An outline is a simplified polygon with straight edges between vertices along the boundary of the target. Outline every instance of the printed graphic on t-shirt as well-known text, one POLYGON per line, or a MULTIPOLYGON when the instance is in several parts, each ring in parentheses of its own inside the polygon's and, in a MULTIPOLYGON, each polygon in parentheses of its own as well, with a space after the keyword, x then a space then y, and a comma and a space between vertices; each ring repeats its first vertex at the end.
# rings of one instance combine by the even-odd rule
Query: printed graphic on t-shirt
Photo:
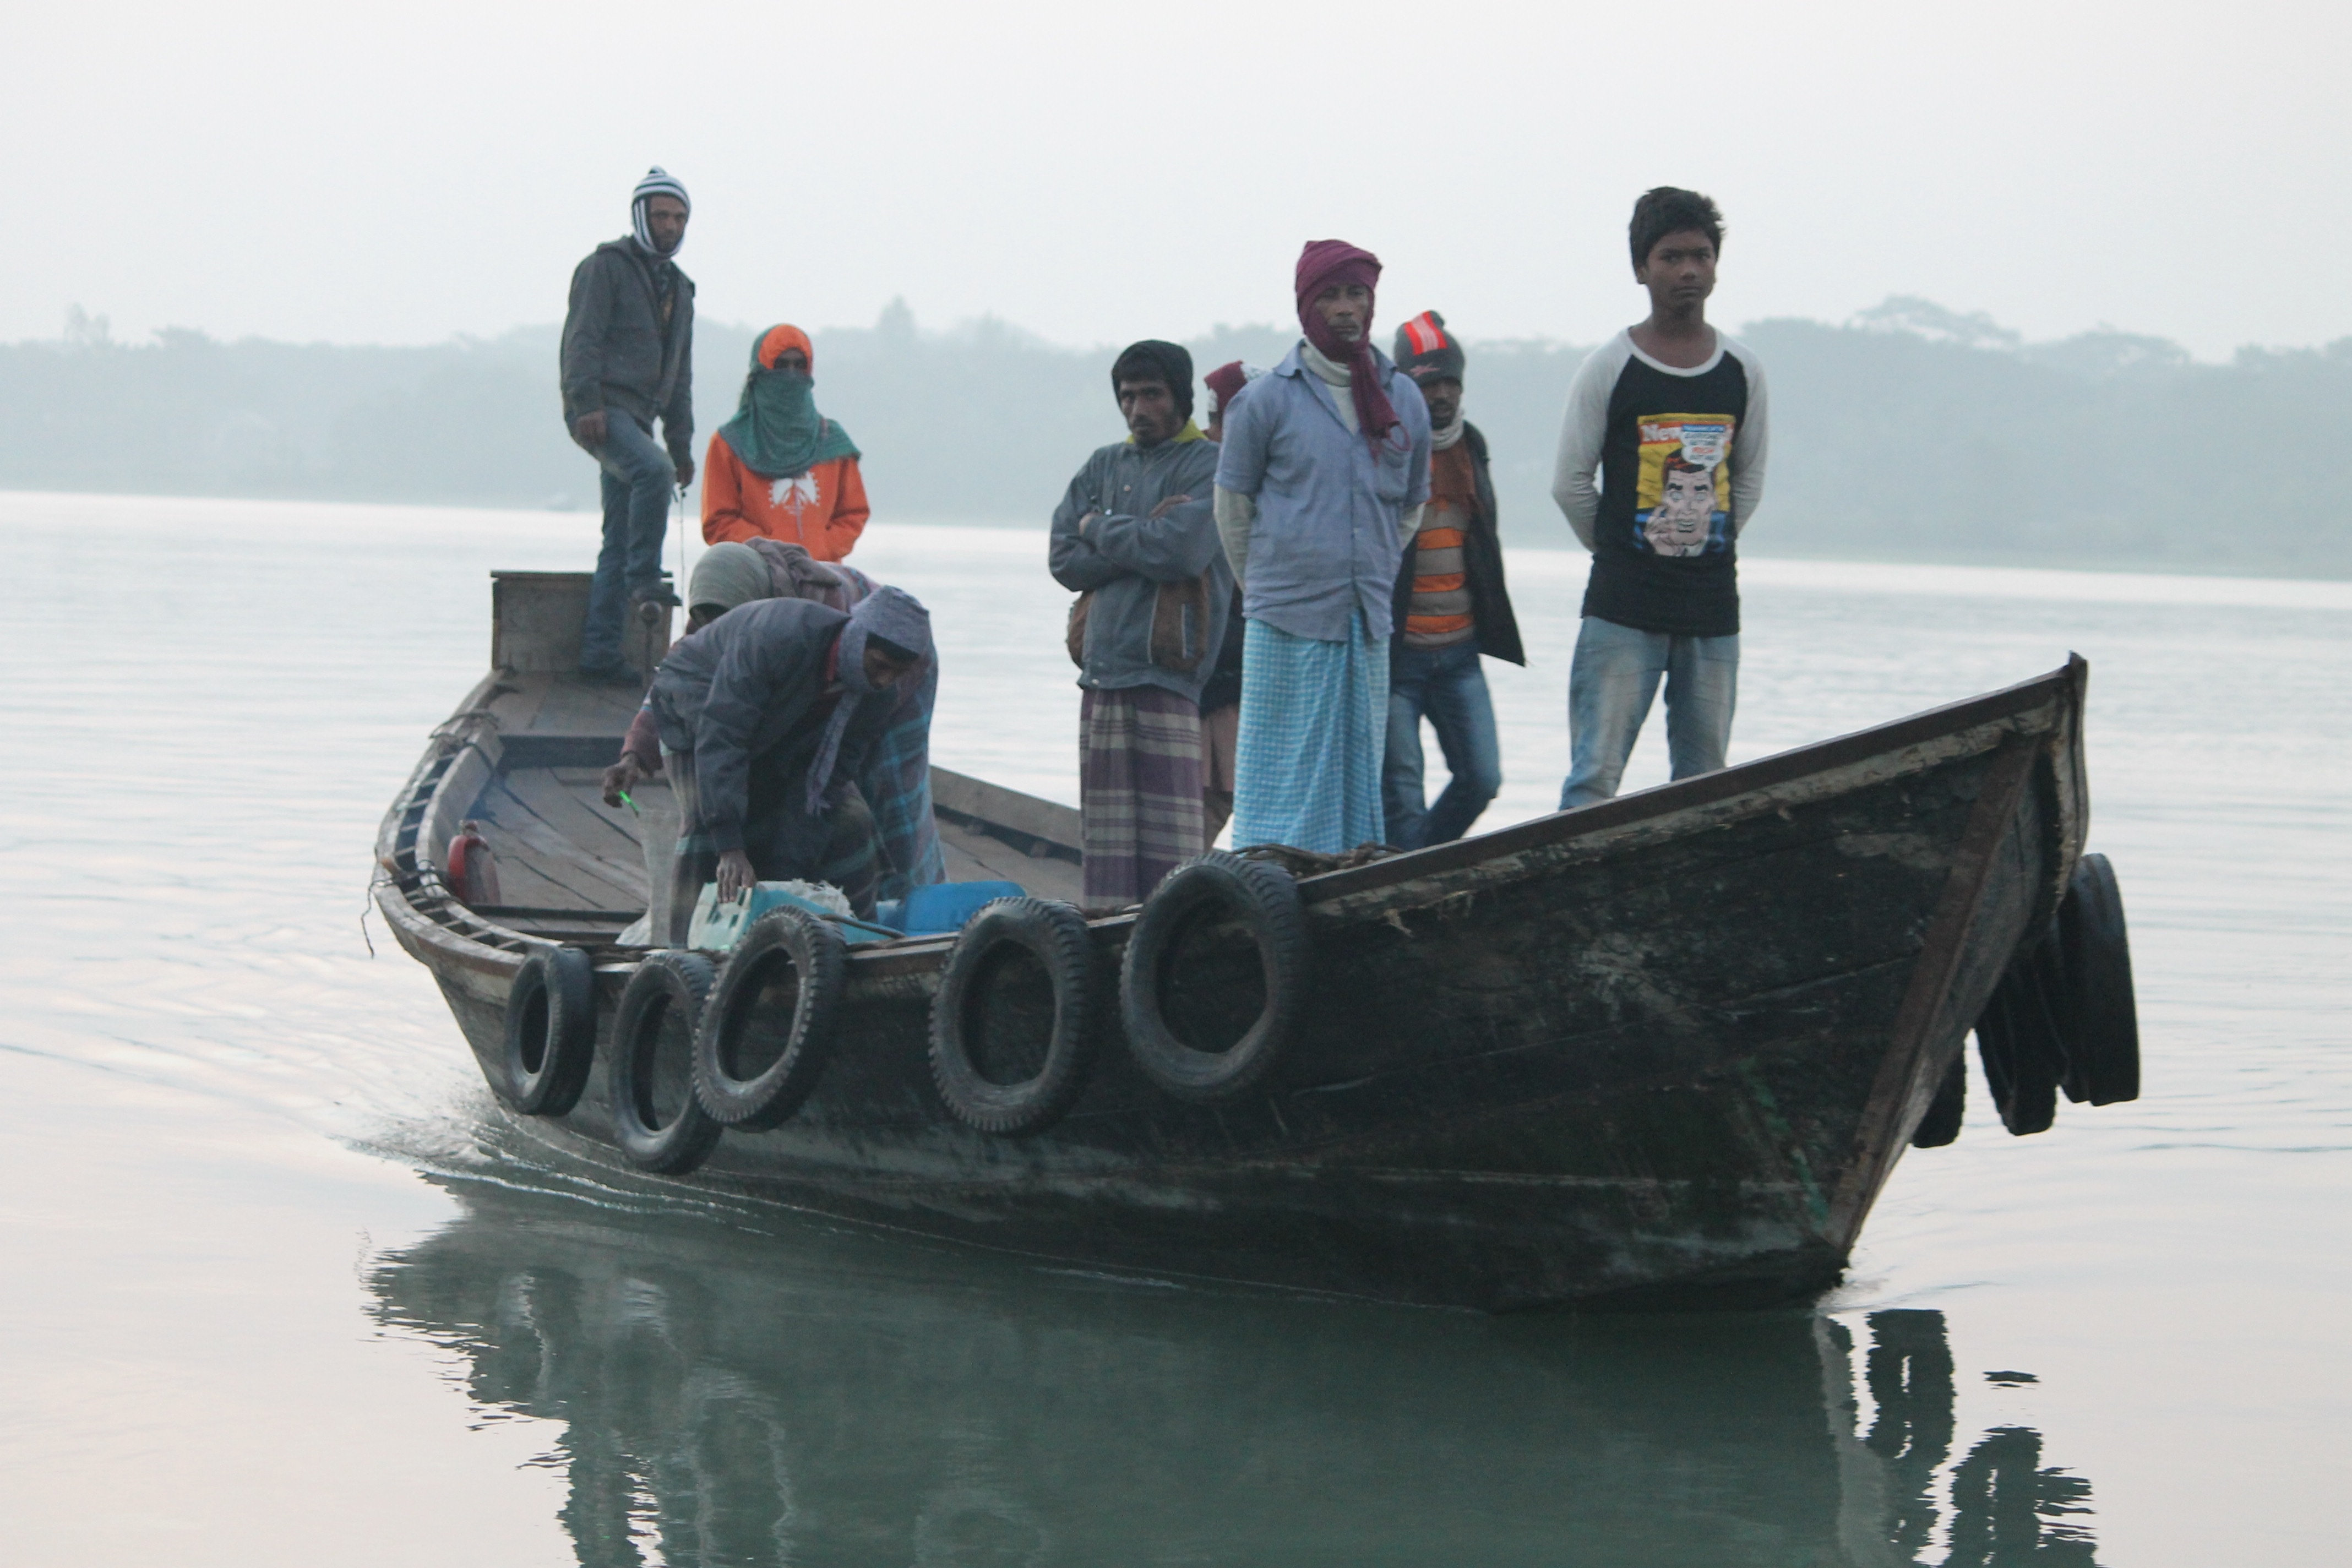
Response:
POLYGON ((1636 492, 1633 525, 1635 548, 1662 556, 1691 557, 1727 549, 1731 472, 1728 459, 1736 421, 1730 415, 1664 414, 1640 417, 1636 492))

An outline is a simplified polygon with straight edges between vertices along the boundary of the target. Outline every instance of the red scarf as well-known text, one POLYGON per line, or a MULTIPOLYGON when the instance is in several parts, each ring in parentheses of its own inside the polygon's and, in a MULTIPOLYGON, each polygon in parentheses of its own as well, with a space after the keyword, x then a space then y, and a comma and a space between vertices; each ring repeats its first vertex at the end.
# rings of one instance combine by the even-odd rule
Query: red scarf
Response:
POLYGON ((1388 432, 1402 424, 1378 379, 1372 349, 1370 310, 1367 310, 1363 331, 1354 342, 1344 342, 1329 331, 1313 303, 1321 291, 1335 284, 1361 284, 1369 289, 1375 288, 1382 267, 1374 254, 1338 239, 1309 242, 1303 249, 1297 266, 1295 282, 1298 319, 1307 342, 1327 357, 1349 368, 1351 395, 1358 417, 1359 431, 1377 454, 1388 432))

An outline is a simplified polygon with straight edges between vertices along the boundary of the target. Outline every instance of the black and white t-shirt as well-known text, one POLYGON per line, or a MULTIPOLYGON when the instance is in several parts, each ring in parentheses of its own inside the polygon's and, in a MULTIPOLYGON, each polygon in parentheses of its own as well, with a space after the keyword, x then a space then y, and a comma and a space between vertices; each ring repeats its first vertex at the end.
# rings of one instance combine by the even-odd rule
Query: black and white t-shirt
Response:
POLYGON ((1672 368, 1643 353, 1623 331, 1588 357, 1571 385, 1557 456, 1553 497, 1594 556, 1581 613, 1645 631, 1704 637, 1733 635, 1739 629, 1734 543, 1762 494, 1767 450, 1767 399, 1762 370, 1749 349, 1717 330, 1716 352, 1702 366, 1672 368))

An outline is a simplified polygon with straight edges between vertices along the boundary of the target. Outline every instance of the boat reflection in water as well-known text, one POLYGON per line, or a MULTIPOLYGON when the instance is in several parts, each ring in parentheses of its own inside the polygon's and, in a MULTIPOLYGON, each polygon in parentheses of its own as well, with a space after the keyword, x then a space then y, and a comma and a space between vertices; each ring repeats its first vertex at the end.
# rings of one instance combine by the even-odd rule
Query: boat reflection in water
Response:
POLYGON ((1484 1317, 1098 1280, 757 1214, 717 1211, 702 1221, 466 1181, 450 1183, 464 1217, 372 1268, 378 1320, 463 1356, 471 1396, 486 1407, 563 1423, 554 1456, 570 1472, 563 1521, 583 1564, 1318 1563, 1685 1564, 2091 1564, 2085 1483, 2042 1464, 2040 1436, 2019 1426, 1985 1433, 1956 1467, 1953 1364, 1938 1311, 1873 1313, 1863 1374, 1874 1413, 1858 1427, 1853 1343, 1840 1321, 1803 1311, 1653 1318, 1484 1317))

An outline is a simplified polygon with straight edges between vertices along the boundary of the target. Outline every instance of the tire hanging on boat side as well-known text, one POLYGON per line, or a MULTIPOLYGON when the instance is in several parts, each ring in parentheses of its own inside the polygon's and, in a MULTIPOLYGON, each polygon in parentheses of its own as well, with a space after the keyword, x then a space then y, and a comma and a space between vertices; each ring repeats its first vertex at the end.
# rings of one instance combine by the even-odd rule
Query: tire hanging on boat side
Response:
POLYGON ((1177 866, 1150 895, 1132 928, 1122 967, 1120 993, 1121 1017, 1129 1048, 1138 1067, 1161 1089, 1181 1100, 1207 1103, 1236 1096, 1261 1081, 1275 1066, 1297 1028, 1308 983, 1309 942, 1302 901, 1290 874, 1275 865, 1214 850, 1177 866), (1202 1050, 1181 1039, 1168 1022, 1167 1004, 1179 949, 1196 922, 1221 914, 1238 920, 1256 949, 1265 995, 1262 1011, 1227 1050, 1202 1050))
POLYGON ((2046 932, 2020 944, 1974 1027, 1988 1085, 2005 1129, 2016 1137, 2046 1131, 2054 1120, 2058 1086, 2067 1071, 2063 1024, 2054 1006, 2063 991, 2056 944, 2046 932))
POLYGON ((695 1040, 695 1092, 704 1110, 722 1125, 751 1131, 771 1131, 796 1112, 814 1088, 834 1047, 836 1018, 845 983, 845 945, 835 927, 799 909, 788 906, 770 910, 743 932, 717 982, 695 1040), (788 1011, 779 1017, 768 994, 772 982, 790 982, 788 1011))
POLYGON ((502 1081, 492 1085, 515 1110, 530 1115, 562 1116, 573 1109, 585 1087, 593 1061, 596 1025, 593 963, 583 950, 569 945, 534 949, 525 959, 510 988, 505 1016, 502 1081))
POLYGON ((2080 856, 2059 909, 2055 935, 2064 983, 2068 1032, 2068 1069, 2062 1083, 2070 1100, 2099 1106, 2137 1099, 2140 1068, 2135 990, 2124 911, 2116 873, 2105 855, 2094 853, 2080 856))
POLYGON ((1956 1050, 1934 1097, 1913 1134, 1911 1143, 1913 1147, 1930 1148, 1946 1146, 1957 1140, 1964 1121, 1967 1084, 1967 1053, 1963 1040, 1962 1048, 1956 1050))
POLYGON ((610 1064, 610 1110, 616 1142, 625 1155, 639 1168, 658 1173, 683 1174, 704 1163, 724 1131, 699 1104, 692 1081, 692 1033, 706 1009, 714 973, 709 960, 691 952, 666 951, 650 954, 640 964, 623 993, 614 1026, 610 1064), (688 1037, 684 1053, 663 1060, 664 1025, 681 1018, 688 1037))
POLYGON ((1068 903, 1029 898, 1007 898, 988 904, 963 928, 947 959, 931 1006, 929 1058, 933 1081, 955 1118, 980 1131, 1009 1137, 1035 1133, 1058 1121, 1083 1088, 1094 1048, 1097 982, 1092 944, 1083 915, 1068 903), (1051 998, 1042 1060, 1030 1077, 1006 1083, 988 1076, 980 1058, 990 1033, 992 992, 1003 966, 1025 953, 1044 971, 1051 998))

